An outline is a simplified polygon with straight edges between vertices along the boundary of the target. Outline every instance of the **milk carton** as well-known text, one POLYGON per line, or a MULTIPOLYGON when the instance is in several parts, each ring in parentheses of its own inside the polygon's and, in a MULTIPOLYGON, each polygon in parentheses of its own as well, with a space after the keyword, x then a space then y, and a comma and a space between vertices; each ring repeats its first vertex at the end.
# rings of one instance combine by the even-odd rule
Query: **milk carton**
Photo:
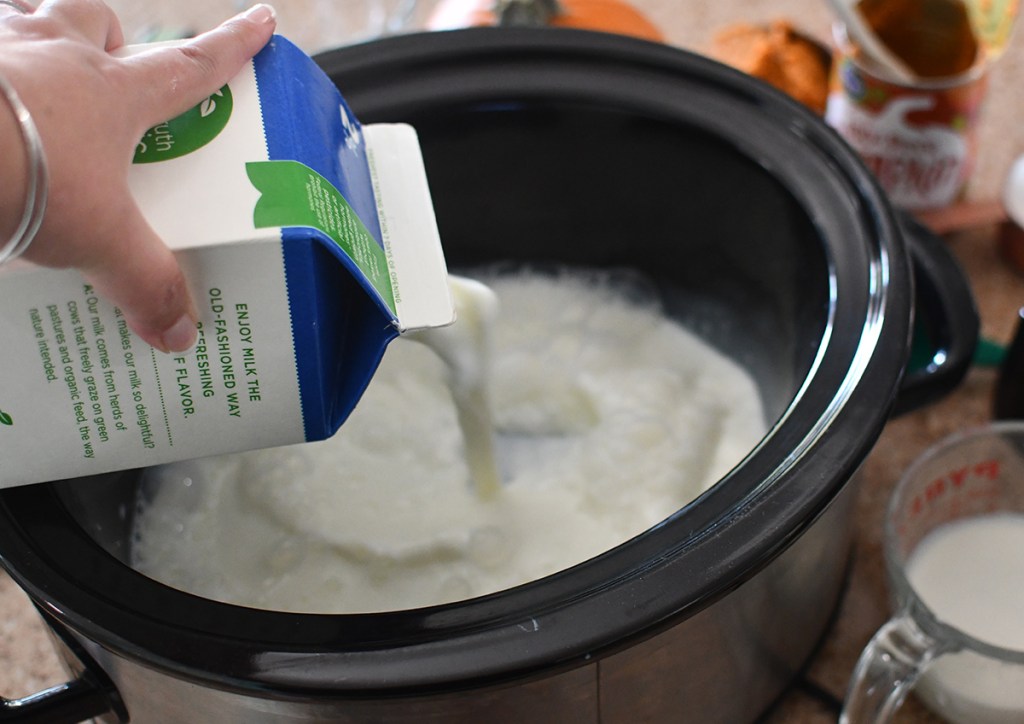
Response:
POLYGON ((283 38, 276 37, 236 78, 191 112, 149 131, 140 143, 129 178, 133 192, 151 225, 175 251, 184 268, 200 313, 198 345, 187 354, 162 354, 131 334, 120 311, 99 297, 77 272, 41 269, 22 262, 0 270, 0 487, 108 472, 219 453, 323 439, 333 434, 355 406, 391 339, 405 331, 449 324, 454 316, 444 261, 415 131, 405 125, 360 125, 331 82, 308 57, 283 38))

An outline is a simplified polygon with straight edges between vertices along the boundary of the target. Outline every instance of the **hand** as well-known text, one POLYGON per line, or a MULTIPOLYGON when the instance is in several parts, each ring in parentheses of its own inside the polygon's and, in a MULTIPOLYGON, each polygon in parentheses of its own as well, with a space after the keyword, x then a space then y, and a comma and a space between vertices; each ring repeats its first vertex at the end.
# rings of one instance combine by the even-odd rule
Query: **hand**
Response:
MULTIPOLYGON (((148 343, 163 351, 183 351, 195 344, 196 312, 177 260, 144 219, 129 191, 127 173, 138 142, 147 129, 187 111, 224 85, 268 42, 277 22, 271 7, 260 4, 182 45, 154 49, 122 59, 111 53, 125 44, 117 17, 101 0, 45 0, 34 12, 23 14, 6 5, 0 5, 0 74, 8 80, 29 110, 42 138, 49 171, 49 199, 42 227, 24 257, 36 263, 57 268, 77 267, 102 295, 122 309, 131 328, 148 343)), ((17 179, 21 160, 12 161, 13 171, 0 155, 0 176, 17 179)), ((0 215, 17 216, 22 209, 0 209, 0 215)), ((0 116, 8 111, 0 101, 0 116)))

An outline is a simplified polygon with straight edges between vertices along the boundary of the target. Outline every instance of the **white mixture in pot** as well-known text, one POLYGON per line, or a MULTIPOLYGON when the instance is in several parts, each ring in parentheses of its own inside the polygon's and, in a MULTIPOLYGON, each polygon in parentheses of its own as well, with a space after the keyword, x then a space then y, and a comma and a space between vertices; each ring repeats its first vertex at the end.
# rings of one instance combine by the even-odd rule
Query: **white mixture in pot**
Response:
POLYGON ((150 471, 136 523, 132 565, 152 578, 206 597, 243 605, 290 611, 343 613, 394 610, 448 602, 502 590, 561 570, 600 554, 658 523, 707 489, 755 446, 767 429, 756 386, 743 369, 661 314, 654 303, 639 299, 633 284, 628 295, 606 277, 564 274, 557 277, 518 275, 485 279, 500 299, 490 388, 503 484, 497 496, 479 496, 471 480, 444 364, 426 346, 396 339, 354 415, 330 441, 167 465, 150 471))

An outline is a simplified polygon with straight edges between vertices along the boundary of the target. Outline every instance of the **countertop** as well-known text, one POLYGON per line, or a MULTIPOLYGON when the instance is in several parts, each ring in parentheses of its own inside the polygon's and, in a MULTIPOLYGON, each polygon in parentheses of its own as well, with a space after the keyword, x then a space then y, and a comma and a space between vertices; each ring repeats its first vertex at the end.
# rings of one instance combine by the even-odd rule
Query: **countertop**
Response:
MULTIPOLYGON (((864 466, 857 508, 857 537, 852 569, 835 621, 801 676, 764 717, 765 723, 822 724, 835 721, 846 684, 861 649, 888 614, 887 592, 881 552, 881 523, 886 502, 897 479, 915 457, 947 434, 990 420, 995 369, 974 367, 957 390, 935 405, 890 420, 864 466)), ((805 32, 827 42, 831 17, 823 0, 633 0, 664 31, 670 44, 698 51, 705 48, 716 30, 738 18, 755 22, 787 17, 805 32)), ((1024 152, 1024 125, 1016 116, 1023 107, 1024 48, 1018 37, 992 70, 988 99, 983 109, 978 163, 967 192, 967 199, 981 202, 997 199, 1011 161, 1024 152)), ((1004 262, 997 243, 998 227, 993 223, 946 235, 946 240, 970 279, 981 318, 982 335, 997 342, 1007 343, 1013 332, 1018 308, 1024 305, 1024 278, 1004 262)), ((19 697, 65 680, 44 630, 28 600, 5 574, 0 573, 0 696, 19 697)), ((199 0, 147 4, 131 0, 110 2, 122 15, 129 34, 144 21, 142 7, 165 15, 194 5, 206 11, 215 4, 199 0)), ((282 34, 300 36, 308 9, 316 0, 278 0, 282 34)), ((940 721, 911 698, 895 721, 925 723, 940 721)), ((226 14, 236 2, 223 2, 226 14)), ((416 16, 422 16, 428 3, 422 3, 416 16)))

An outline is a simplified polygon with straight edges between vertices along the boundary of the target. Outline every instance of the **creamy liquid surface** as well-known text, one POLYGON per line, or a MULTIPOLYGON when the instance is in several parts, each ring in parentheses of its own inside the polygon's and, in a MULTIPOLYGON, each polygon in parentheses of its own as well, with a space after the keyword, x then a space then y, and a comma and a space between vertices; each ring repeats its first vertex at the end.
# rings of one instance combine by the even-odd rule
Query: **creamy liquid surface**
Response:
MULTIPOLYGON (((907 577, 913 588, 939 619, 979 640, 1001 647, 1024 651, 1024 514, 1001 513, 955 521, 934 530, 916 548, 907 564, 907 577)), ((1011 666, 970 653, 941 656, 925 673, 917 686, 918 692, 934 709, 952 721, 979 724, 1024 721, 1024 665, 1011 666)))
POLYGON ((563 274, 557 278, 521 275, 483 279, 499 298, 490 392, 502 484, 497 495, 481 495, 473 482, 445 365, 426 345, 396 339, 353 416, 332 440, 169 465, 148 472, 135 531, 133 566, 158 580, 209 598, 276 610, 342 613, 396 610, 459 600, 508 588, 565 569, 610 549, 659 522, 706 490, 755 446, 767 430, 758 392, 746 371, 661 314, 653 302, 624 294, 605 278, 563 274))

